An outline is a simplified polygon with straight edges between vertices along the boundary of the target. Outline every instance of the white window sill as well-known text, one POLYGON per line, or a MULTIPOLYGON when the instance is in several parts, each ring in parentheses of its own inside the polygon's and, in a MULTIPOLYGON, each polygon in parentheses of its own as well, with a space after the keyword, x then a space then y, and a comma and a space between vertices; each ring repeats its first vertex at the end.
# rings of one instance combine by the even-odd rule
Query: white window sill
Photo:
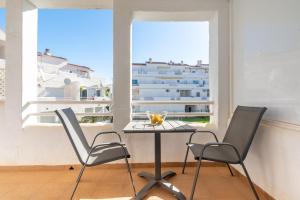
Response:
MULTIPOLYGON (((111 123, 81 123, 80 125, 83 129, 90 128, 96 128, 108 130, 112 130, 113 124, 111 123)), ((34 124, 26 124, 22 127, 25 129, 30 128, 56 128, 63 127, 62 124, 50 123, 36 123, 34 124)), ((209 123, 201 123, 193 122, 191 123, 187 123, 190 125, 196 128, 198 129, 196 130, 213 130, 216 128, 215 124, 209 123)))
POLYGON ((196 130, 214 130, 216 127, 216 125, 211 123, 205 123, 193 122, 189 122, 191 123, 187 123, 187 124, 196 128, 198 129, 196 130))

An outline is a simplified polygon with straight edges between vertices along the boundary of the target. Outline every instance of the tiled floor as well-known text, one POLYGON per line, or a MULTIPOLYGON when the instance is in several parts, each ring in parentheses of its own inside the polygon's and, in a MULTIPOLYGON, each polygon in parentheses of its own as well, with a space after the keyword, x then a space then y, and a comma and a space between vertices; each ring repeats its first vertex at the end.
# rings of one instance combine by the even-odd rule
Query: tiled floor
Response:
MULTIPOLYGON (((0 199, 16 199, 20 200, 33 199, 69 199, 73 187, 79 170, 69 170, 66 168, 48 168, 11 170, 7 169, 3 170, 0 169, 0 199)), ((105 167, 103 168, 87 168, 76 193, 75 199, 99 199, 120 200, 131 199, 133 193, 126 168, 111 168, 105 167)), ((200 173, 200 177, 194 199, 201 200, 246 200, 255 199, 248 185, 238 177, 232 177, 226 167, 203 167, 200 173)), ((170 168, 163 168, 162 172, 171 169, 179 174, 169 180, 182 191, 187 197, 190 194, 194 172, 194 167, 188 167, 184 175, 180 173, 181 168, 176 167, 170 168)), ((157 187, 153 189, 145 199, 151 200, 170 199, 176 199, 163 189, 157 187)), ((146 183, 146 181, 137 176, 137 172, 146 171, 152 172, 153 168, 133 168, 133 176, 138 190, 142 188, 146 183)), ((263 196, 261 199, 264 200, 263 196)))

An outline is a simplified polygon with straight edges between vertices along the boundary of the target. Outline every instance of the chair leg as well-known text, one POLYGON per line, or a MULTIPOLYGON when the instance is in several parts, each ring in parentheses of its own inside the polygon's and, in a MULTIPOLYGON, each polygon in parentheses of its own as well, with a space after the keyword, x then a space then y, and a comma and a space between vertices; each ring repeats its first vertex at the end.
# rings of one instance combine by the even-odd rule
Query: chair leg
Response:
POLYGON ((130 165, 129 167, 129 163, 127 158, 125 155, 125 159, 127 167, 130 177, 132 187, 134 192, 134 196, 136 197, 136 192, 135 185, 134 184, 132 175, 130 165))
POLYGON ((182 171, 182 175, 183 174, 185 173, 185 169, 188 156, 189 150, 189 146, 187 146, 186 155, 185 156, 184 163, 182 171))
POLYGON ((77 178, 76 184, 74 188, 70 199, 72 200, 78 186, 84 171, 86 166, 86 164, 84 164, 81 168, 80 172, 77 178))
POLYGON ((199 158, 198 162, 197 163, 196 172, 195 170, 195 175, 192 188, 191 194, 189 199, 192 200, 193 200, 194 193, 196 188, 197 182, 199 175, 200 169, 202 158, 199 158))
POLYGON ((259 200, 259 197, 256 191, 253 183, 249 175, 245 166, 243 162, 241 162, 241 164, 245 173, 251 188, 257 200, 259 200))
POLYGON ((235 176, 234 175, 229 164, 230 163, 226 163, 227 166, 230 172, 231 176, 235 176))

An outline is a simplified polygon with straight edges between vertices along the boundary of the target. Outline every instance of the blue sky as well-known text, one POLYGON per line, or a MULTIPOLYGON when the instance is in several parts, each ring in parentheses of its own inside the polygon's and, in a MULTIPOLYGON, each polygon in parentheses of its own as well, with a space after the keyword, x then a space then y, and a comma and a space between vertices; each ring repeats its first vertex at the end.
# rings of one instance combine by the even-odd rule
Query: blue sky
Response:
POLYGON ((132 59, 135 62, 143 62, 150 57, 155 61, 171 61, 178 62, 183 61, 188 64, 196 64, 197 60, 201 60, 205 63, 208 63, 209 54, 209 26, 208 22, 133 22, 132 29, 132 48, 133 52, 132 59))
POLYGON ((43 52, 45 48, 49 48, 53 55, 61 56, 67 58, 71 63, 75 64, 84 65, 93 68, 97 74, 98 74, 102 77, 107 77, 109 80, 112 76, 113 55, 113 24, 112 11, 106 10, 39 10, 38 29, 38 50, 43 52))
MULTIPOLYGON (((49 48, 54 55, 65 57, 72 63, 88 66, 94 69, 97 74, 111 80, 113 67, 113 18, 112 11, 108 10, 39 10, 38 29, 38 50, 42 52, 45 48, 49 48)), ((204 63, 208 63, 208 48, 209 43, 208 26, 208 22, 133 22, 132 27, 132 58, 133 62, 145 62, 150 57, 155 61, 168 61, 172 60, 179 63, 182 59, 185 63, 192 64, 196 64, 197 60, 201 59, 204 63)), ((0 28, 4 30, 5 24, 5 12, 2 8, 0 11, 0 28)))
POLYGON ((6 25, 5 20, 5 9, 1 8, 0 9, 0 26, 1 30, 5 30, 5 23, 6 25))

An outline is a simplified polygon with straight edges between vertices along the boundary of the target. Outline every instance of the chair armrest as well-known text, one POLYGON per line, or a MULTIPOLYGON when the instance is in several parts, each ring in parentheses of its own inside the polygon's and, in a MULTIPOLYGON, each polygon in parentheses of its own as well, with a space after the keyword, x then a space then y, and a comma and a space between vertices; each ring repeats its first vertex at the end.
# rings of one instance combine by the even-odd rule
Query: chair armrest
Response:
POLYGON ((91 145, 92 148, 97 138, 102 135, 110 134, 114 134, 118 136, 120 143, 122 142, 121 136, 116 132, 114 131, 110 131, 106 132, 101 132, 97 134, 96 135, 93 140, 93 141, 91 145))
POLYGON ((229 143, 225 143, 223 142, 221 143, 215 142, 211 143, 206 143, 203 148, 199 156, 199 160, 201 160, 206 149, 211 146, 219 146, 217 147, 224 146, 228 146, 232 148, 235 152, 240 162, 241 160, 241 156, 237 148, 233 145, 229 143))
POLYGON ((126 151, 125 144, 123 144, 116 142, 112 142, 110 143, 104 143, 97 145, 96 145, 90 149, 89 154, 88 152, 88 156, 86 160, 85 164, 87 164, 89 158, 96 149, 97 151, 97 148, 101 147, 105 147, 102 149, 108 148, 112 146, 118 146, 122 147, 124 154, 125 155, 126 155, 126 151))
POLYGON ((93 153, 93 152, 98 150, 98 148, 102 147, 102 149, 104 149, 116 146, 120 146, 125 148, 126 145, 122 143, 116 142, 113 142, 109 143, 102 143, 98 145, 96 145, 92 148, 91 149, 91 153, 93 153))
POLYGON ((215 133, 211 131, 196 131, 192 133, 189 138, 188 144, 192 142, 192 140, 193 136, 197 133, 209 133, 213 135, 216 141, 216 142, 220 142, 219 141, 215 133))

